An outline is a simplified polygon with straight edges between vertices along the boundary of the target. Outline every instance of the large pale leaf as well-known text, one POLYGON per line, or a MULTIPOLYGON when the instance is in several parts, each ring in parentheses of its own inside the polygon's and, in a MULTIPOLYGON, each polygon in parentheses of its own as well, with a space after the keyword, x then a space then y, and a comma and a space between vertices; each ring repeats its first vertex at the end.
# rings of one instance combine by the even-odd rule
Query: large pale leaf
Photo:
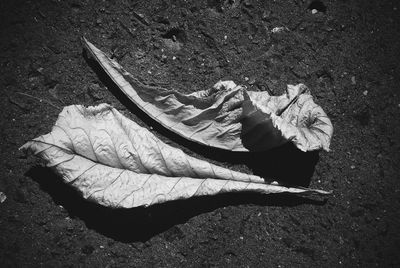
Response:
POLYGON ((128 72, 121 66, 85 39, 84 40, 85 46, 90 55, 94 58, 128 98, 134 102, 138 107, 159 123, 174 132, 192 141, 205 145, 233 151, 261 151, 276 147, 288 141, 293 142, 301 151, 308 151, 322 149, 328 150, 333 131, 331 122, 321 107, 314 103, 309 91, 305 86, 301 84, 294 86, 288 85, 286 94, 279 96, 271 96, 266 92, 247 91, 243 86, 237 85, 232 81, 218 82, 213 88, 188 94, 183 94, 179 92, 145 84, 128 72))
POLYGON ((30 151, 42 158, 61 176, 64 181, 82 193, 83 197, 103 205, 115 208, 121 207, 126 208, 145 206, 172 200, 189 198, 194 196, 213 195, 220 193, 240 191, 249 191, 263 193, 280 193, 285 192, 298 194, 313 193, 324 195, 329 193, 319 190, 314 190, 303 188, 291 188, 275 185, 265 184, 263 179, 259 177, 229 170, 189 156, 180 150, 165 144, 149 131, 125 117, 109 105, 102 104, 96 107, 70 106, 63 109, 51 132, 30 141, 20 148, 25 151, 30 151))

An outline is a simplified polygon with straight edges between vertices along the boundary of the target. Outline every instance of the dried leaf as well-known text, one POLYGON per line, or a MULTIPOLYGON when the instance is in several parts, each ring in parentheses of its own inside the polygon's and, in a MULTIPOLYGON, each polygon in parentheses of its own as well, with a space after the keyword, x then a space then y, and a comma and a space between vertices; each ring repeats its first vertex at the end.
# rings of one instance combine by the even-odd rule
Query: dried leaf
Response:
POLYGON ((271 96, 266 92, 247 91, 243 86, 237 85, 232 81, 219 81, 213 88, 188 94, 183 94, 179 92, 145 84, 125 70, 115 61, 110 58, 84 38, 84 43, 87 50, 122 91, 131 100, 142 110, 155 120, 165 127, 187 139, 205 145, 233 151, 264 151, 290 141, 294 143, 300 150, 305 151, 324 149, 328 151, 333 131, 331 122, 321 107, 314 103, 309 91, 304 85, 300 84, 294 86, 288 85, 286 94, 279 96, 271 96))
POLYGON ((166 201, 189 198, 194 196, 211 195, 227 192, 244 191, 264 193, 280 193, 285 192, 298 194, 313 193, 324 195, 328 192, 303 188, 291 188, 275 185, 265 184, 263 179, 259 177, 229 170, 189 156, 180 150, 165 144, 149 131, 125 117, 106 103, 95 107, 85 107, 77 105, 64 107, 50 133, 39 137, 26 143, 20 149, 32 152, 42 158, 61 176, 64 181, 82 193, 83 197, 108 207, 117 208, 121 207, 126 208, 141 206, 147 206, 166 201))

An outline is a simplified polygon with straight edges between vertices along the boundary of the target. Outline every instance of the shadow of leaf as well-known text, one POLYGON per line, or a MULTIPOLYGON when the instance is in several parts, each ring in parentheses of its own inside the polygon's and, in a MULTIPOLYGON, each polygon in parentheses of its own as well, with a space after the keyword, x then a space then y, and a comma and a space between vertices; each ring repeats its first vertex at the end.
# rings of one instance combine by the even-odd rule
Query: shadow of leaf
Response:
POLYGON ((315 170, 315 167, 319 159, 319 151, 307 152, 303 152, 298 149, 291 143, 287 143, 279 147, 269 150, 265 152, 249 153, 247 157, 245 158, 244 163, 252 169, 254 173, 264 178, 267 178, 271 180, 275 180, 282 184, 307 187, 310 185, 311 178, 315 170))
POLYGON ((176 225, 187 222, 192 217, 215 210, 222 207, 231 206, 242 204, 251 204, 263 206, 267 205, 276 206, 284 206, 288 207, 306 204, 323 205, 326 201, 315 200, 284 194, 265 195, 248 193, 238 194, 224 194, 213 196, 191 198, 186 200, 168 202, 166 203, 145 208, 142 207, 130 209, 112 209, 95 204, 86 200, 80 196, 78 192, 66 184, 49 168, 38 166, 34 166, 26 174, 38 183, 42 189, 50 195, 56 204, 64 207, 72 218, 76 217, 84 221, 87 227, 107 236, 119 241, 126 242, 146 241, 152 237, 167 230, 176 225))

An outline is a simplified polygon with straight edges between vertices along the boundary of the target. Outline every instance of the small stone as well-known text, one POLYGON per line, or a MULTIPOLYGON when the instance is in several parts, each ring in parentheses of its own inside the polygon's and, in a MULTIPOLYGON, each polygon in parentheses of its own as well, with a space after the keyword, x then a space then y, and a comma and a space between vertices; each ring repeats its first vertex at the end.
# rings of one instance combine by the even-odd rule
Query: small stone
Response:
POLYGON ((355 169, 355 165, 351 165, 350 169, 351 167, 351 169, 355 169))
POLYGON ((366 96, 368 95, 368 90, 364 90, 366 91, 363 91, 363 95, 366 96))
POLYGON ((285 27, 275 27, 270 31, 273 33, 278 33, 283 31, 287 28, 285 27))
POLYGON ((7 198, 7 196, 2 192, 0 192, 0 203, 3 203, 7 198))
POLYGON ((314 14, 318 13, 318 10, 317 9, 313 9, 312 8, 311 13, 314 14))
POLYGON ((351 78, 351 82, 354 86, 356 84, 356 80, 355 76, 352 76, 351 78))
POLYGON ((168 57, 166 55, 162 54, 161 57, 161 61, 165 63, 166 61, 167 63, 167 59, 168 57))
POLYGON ((104 94, 102 90, 101 86, 95 83, 92 84, 87 87, 87 92, 90 97, 92 97, 92 99, 96 101, 104 98, 104 94))
POLYGON ((174 56, 173 55, 172 60, 176 60, 176 56, 174 56))
POLYGON ((246 82, 250 80, 249 79, 248 77, 244 77, 244 79, 246 82))
POLYGON ((269 21, 271 18, 271 13, 273 13, 269 10, 267 10, 269 11, 265 10, 262 15, 262 20, 267 21, 269 21))
POLYGON ((177 51, 181 49, 183 45, 181 42, 172 40, 168 38, 164 38, 166 39, 162 39, 162 41, 166 47, 172 50, 176 50, 177 51))
POLYGON ((248 85, 253 85, 256 81, 257 80, 253 77, 251 77, 248 82, 250 84, 248 85))
MULTIPOLYGON (((250 8, 254 6, 252 4, 249 0, 245 0, 244 2, 243 0, 243 5, 250 8)), ((238 0, 237 2, 239 2, 238 0)))

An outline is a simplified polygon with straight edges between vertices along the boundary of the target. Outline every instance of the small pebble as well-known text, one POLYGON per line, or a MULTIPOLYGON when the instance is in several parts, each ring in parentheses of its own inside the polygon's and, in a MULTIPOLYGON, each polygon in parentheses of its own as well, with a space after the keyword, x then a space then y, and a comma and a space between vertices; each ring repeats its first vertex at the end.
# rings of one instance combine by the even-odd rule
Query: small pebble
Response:
POLYGON ((283 31, 284 29, 285 31, 285 27, 275 27, 270 31, 273 33, 278 33, 283 31))
POLYGON ((253 85, 256 81, 257 80, 253 77, 249 79, 248 83, 251 85, 253 85))
POLYGON ((176 60, 176 56, 174 56, 173 55, 172 60, 176 60))
POLYGON ((244 77, 244 80, 247 81, 250 79, 248 77, 244 77))
POLYGON ((354 86, 356 84, 356 80, 355 76, 352 76, 351 78, 351 82, 354 86))
POLYGON ((224 39, 227 40, 227 35, 226 36, 225 34, 224 39))
POLYGON ((7 198, 7 196, 2 192, 0 192, 0 203, 3 203, 7 198))
POLYGON ((368 95, 368 90, 364 90, 366 91, 363 91, 363 95, 366 96, 368 95))
POLYGON ((318 13, 318 10, 317 9, 313 9, 312 8, 311 13, 314 14, 318 13))
POLYGON ((351 165, 351 169, 355 169, 355 166, 353 165, 351 165))

